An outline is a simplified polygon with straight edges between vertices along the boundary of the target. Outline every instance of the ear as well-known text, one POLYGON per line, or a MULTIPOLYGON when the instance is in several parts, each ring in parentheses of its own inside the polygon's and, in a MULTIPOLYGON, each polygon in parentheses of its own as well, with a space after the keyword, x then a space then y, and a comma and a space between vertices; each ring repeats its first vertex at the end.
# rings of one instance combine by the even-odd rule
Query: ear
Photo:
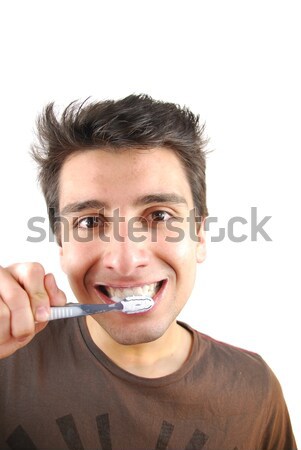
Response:
POLYGON ((206 244, 205 225, 205 219, 203 219, 200 225, 199 229, 197 233, 198 240, 196 250, 196 259, 198 263, 202 263, 205 260, 206 256, 206 244))

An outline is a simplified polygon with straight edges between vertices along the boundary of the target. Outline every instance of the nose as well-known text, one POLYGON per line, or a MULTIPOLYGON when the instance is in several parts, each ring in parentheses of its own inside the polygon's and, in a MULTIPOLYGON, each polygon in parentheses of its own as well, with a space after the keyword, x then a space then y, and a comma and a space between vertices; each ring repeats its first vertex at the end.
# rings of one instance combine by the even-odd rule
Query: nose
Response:
POLYGON ((147 236, 142 234, 136 235, 136 236, 129 233, 129 228, 127 223, 122 223, 118 235, 112 231, 109 236, 109 242, 106 243, 102 258, 102 263, 105 268, 113 271, 120 276, 127 276, 136 275, 138 271, 148 266, 150 261, 150 254, 147 242, 147 236))

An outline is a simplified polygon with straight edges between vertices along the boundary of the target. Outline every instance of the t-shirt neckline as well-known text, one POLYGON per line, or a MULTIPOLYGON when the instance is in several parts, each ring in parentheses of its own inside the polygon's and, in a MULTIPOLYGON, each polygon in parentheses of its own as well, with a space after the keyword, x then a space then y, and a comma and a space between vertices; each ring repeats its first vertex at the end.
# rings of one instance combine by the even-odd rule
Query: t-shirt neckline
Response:
POLYGON ((95 359, 114 375, 136 385, 144 385, 157 387, 158 386, 165 386, 177 382, 190 372, 195 362, 197 351, 197 346, 196 331, 184 322, 178 321, 177 323, 187 329, 192 335, 192 342, 190 354, 187 359, 181 367, 171 374, 156 378, 148 378, 139 376, 131 373, 120 367, 116 364, 96 345, 91 336, 84 316, 77 319, 80 331, 86 346, 95 359))

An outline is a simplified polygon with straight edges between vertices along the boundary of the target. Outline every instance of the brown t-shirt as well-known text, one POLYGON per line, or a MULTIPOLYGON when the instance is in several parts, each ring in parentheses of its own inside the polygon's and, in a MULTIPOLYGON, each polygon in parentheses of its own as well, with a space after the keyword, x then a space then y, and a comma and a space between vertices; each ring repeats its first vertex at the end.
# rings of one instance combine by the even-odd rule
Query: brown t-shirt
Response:
POLYGON ((84 319, 71 319, 52 322, 27 346, 0 362, 0 449, 81 450, 173 450, 295 450, 296 447, 287 410, 278 381, 260 356, 216 341, 184 325, 193 335, 193 345, 190 358, 178 371, 170 375, 155 379, 142 378, 129 373, 115 365, 92 341, 84 319))

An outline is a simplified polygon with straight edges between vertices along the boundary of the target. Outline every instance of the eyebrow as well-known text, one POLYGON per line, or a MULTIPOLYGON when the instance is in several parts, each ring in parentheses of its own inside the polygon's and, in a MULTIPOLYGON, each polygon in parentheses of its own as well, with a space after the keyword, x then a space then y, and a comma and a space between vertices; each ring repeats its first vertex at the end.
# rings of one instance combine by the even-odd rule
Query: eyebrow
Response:
POLYGON ((98 210, 103 209, 108 207, 108 205, 104 202, 97 200, 91 199, 93 200, 88 200, 80 202, 76 202, 70 203, 64 206, 60 212, 61 215, 66 215, 83 211, 87 209, 96 209, 98 210))
POLYGON ((186 199, 182 196, 175 193, 160 193, 156 194, 151 194, 139 197, 135 200, 134 205, 135 206, 145 205, 153 203, 164 203, 183 204, 188 205, 186 199))
MULTIPOLYGON (((164 203, 183 204, 188 205, 187 201, 183 196, 173 193, 160 193, 158 194, 150 194, 138 197, 134 202, 134 206, 148 205, 154 203, 164 203)), ((69 203, 63 207, 60 213, 62 215, 67 215, 80 212, 89 209, 101 210, 102 209, 109 209, 108 203, 94 199, 86 200, 87 201, 69 203)))

